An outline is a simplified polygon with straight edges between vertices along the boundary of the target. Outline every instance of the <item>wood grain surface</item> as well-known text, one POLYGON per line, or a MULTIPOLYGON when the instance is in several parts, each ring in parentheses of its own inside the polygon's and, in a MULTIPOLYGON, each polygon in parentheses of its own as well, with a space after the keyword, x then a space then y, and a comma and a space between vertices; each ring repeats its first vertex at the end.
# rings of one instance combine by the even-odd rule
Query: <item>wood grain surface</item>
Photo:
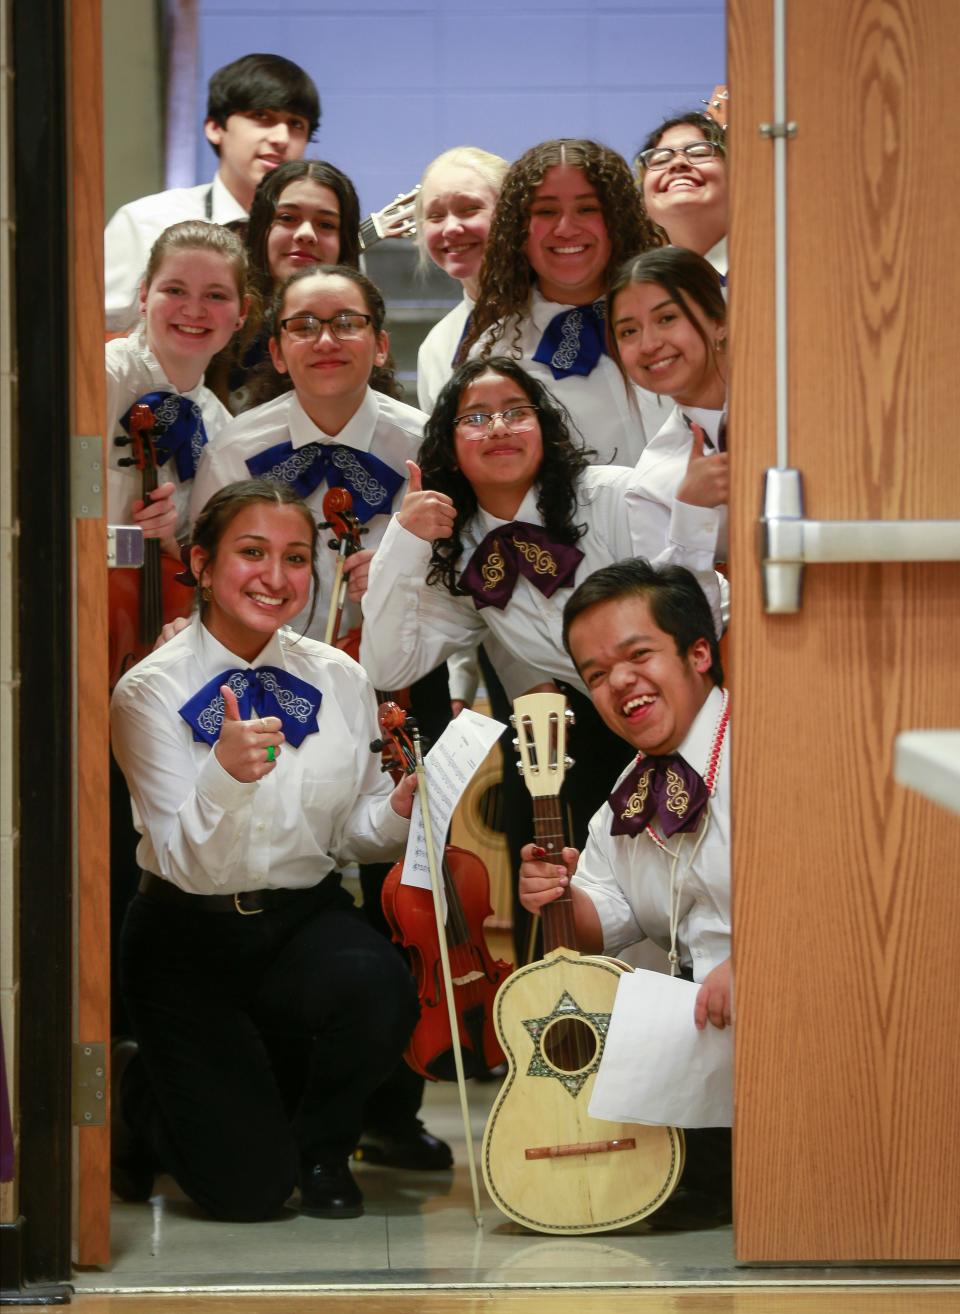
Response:
MULTIPOLYGON (((730 0, 731 172, 732 504, 734 719, 734 932, 737 1003, 736 1252, 741 1261, 951 1260, 960 1255, 960 1140, 957 1130, 960 1053, 950 1007, 960 922, 960 824, 892 782, 892 747, 899 730, 960 724, 954 656, 960 627, 960 564, 807 567, 802 611, 796 616, 763 616, 755 538, 763 471, 774 463, 772 146, 756 129, 772 117, 770 0, 730 0)), ((960 60, 960 25, 954 0, 819 0, 788 5, 788 105, 799 134, 788 144, 791 464, 803 471, 809 517, 850 519, 957 517, 960 478, 952 416, 958 349, 960 219, 942 184, 960 174, 960 142, 939 128, 951 121, 952 75, 960 60)))
MULTIPOLYGON (((108 724, 106 515, 100 518, 75 520, 76 685, 75 728, 76 849, 77 857, 76 917, 75 1040, 104 1042, 109 1053, 109 741, 108 724)), ((101 60, 101 6, 98 0, 72 0, 68 49, 70 69, 70 230, 72 280, 70 303, 72 331, 72 433, 99 437, 102 445, 103 507, 106 514, 105 419, 103 244, 103 144, 101 60)), ((109 1128, 104 1126, 81 1128, 76 1133, 74 1258, 80 1264, 106 1264, 109 1260, 109 1128)))

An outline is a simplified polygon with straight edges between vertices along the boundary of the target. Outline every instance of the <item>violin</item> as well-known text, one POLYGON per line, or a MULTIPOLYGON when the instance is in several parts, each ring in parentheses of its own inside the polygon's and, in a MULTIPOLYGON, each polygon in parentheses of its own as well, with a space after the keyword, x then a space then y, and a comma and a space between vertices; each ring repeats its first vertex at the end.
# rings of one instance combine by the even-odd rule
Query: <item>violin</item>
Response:
MULTIPOLYGON (((144 538, 144 565, 140 568, 114 568, 109 573, 109 656, 111 689, 125 671, 150 651, 166 621, 190 615, 194 592, 176 577, 184 569, 180 560, 162 552, 159 538, 144 538)), ((158 463, 156 445, 156 417, 148 406, 141 403, 131 409, 129 420, 130 434, 114 438, 115 446, 132 447, 132 455, 119 459, 119 466, 139 468, 141 476, 141 497, 146 504, 158 485, 158 463)))
MULTIPOLYGON (((500 986, 513 970, 512 964, 491 958, 483 933, 484 920, 492 915, 487 868, 475 854, 448 844, 443 853, 442 874, 447 907, 446 937, 465 1076, 485 1076, 505 1059, 493 1025, 493 1000, 500 986)), ((410 1067, 430 1080, 453 1080, 455 1075, 450 1022, 441 968, 437 926, 431 890, 401 884, 402 860, 389 871, 382 889, 382 907, 395 941, 409 951, 421 1008, 420 1017, 403 1056, 410 1067)), ((371 743, 371 751, 391 753, 389 766, 410 774, 416 766, 415 728, 411 719, 395 702, 385 702, 377 712, 382 738, 371 743)))
POLYGON ((345 487, 332 487, 323 495, 322 508, 325 520, 320 523, 320 528, 332 530, 333 538, 327 545, 339 553, 324 639, 327 644, 340 646, 357 660, 359 655, 359 626, 348 632, 341 643, 337 643, 347 594, 348 582, 344 574, 344 563, 347 557, 361 549, 361 535, 368 531, 360 523, 353 509, 352 495, 345 487))

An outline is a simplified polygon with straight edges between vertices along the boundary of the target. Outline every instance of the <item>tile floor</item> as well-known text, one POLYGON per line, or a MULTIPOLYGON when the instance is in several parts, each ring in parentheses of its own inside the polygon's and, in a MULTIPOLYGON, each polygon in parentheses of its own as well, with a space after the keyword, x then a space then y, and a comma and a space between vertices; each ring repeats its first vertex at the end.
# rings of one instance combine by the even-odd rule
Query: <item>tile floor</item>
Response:
MULTIPOLYGON (((209 1222, 182 1196, 169 1178, 158 1181, 158 1193, 148 1204, 112 1206, 113 1263, 109 1269, 76 1273, 77 1292, 256 1289, 351 1288, 426 1286, 455 1287, 604 1286, 627 1287, 762 1285, 840 1283, 854 1287, 874 1283, 939 1287, 960 1279, 960 1269, 738 1268, 734 1263, 732 1228, 656 1231, 644 1223, 610 1235, 564 1238, 530 1234, 501 1215, 487 1199, 481 1183, 482 1228, 474 1221, 463 1131, 454 1087, 430 1086, 423 1114, 429 1129, 453 1143, 458 1167, 451 1173, 417 1174, 360 1165, 355 1169, 367 1199, 364 1218, 336 1223, 295 1214, 258 1226, 209 1222)), ((471 1114, 477 1150, 495 1087, 470 1083, 471 1114)))

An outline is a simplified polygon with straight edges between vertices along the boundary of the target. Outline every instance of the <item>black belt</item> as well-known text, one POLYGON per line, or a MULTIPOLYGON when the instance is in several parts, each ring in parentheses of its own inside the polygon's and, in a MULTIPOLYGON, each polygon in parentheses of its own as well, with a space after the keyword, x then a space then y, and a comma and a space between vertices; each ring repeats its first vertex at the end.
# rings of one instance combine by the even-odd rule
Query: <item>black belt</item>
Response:
POLYGON ((252 915, 271 909, 287 905, 305 896, 315 894, 317 887, 308 887, 304 889, 268 888, 238 892, 234 894, 208 895, 191 893, 183 890, 169 881, 160 878, 150 872, 142 871, 138 888, 139 893, 154 901, 169 902, 192 908, 197 911, 216 913, 236 913, 240 915, 252 915))

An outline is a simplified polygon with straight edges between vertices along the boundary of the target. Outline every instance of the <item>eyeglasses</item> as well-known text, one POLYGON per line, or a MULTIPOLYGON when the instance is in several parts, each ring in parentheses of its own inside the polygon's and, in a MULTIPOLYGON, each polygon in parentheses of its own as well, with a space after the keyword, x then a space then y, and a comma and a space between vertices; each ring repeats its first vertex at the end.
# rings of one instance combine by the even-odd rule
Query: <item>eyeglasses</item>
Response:
POLYGON ((280 328, 286 331, 291 338, 299 342, 318 341, 322 335, 324 326, 329 325, 331 333, 338 341, 347 341, 354 340, 362 336, 366 327, 372 323, 372 316, 364 313, 342 311, 331 317, 321 318, 311 314, 303 314, 292 316, 280 321, 280 328))
POLYGON ((675 148, 667 147, 654 147, 640 153, 638 157, 644 168, 648 170, 658 170, 667 167, 678 153, 689 163, 699 163, 723 153, 723 147, 711 141, 697 140, 675 148))
POLYGON ((512 407, 500 412, 471 412, 455 418, 453 423, 461 437, 469 441, 482 440, 491 432, 496 421, 500 418, 509 432, 518 433, 529 431, 535 427, 538 407, 531 404, 512 407))

